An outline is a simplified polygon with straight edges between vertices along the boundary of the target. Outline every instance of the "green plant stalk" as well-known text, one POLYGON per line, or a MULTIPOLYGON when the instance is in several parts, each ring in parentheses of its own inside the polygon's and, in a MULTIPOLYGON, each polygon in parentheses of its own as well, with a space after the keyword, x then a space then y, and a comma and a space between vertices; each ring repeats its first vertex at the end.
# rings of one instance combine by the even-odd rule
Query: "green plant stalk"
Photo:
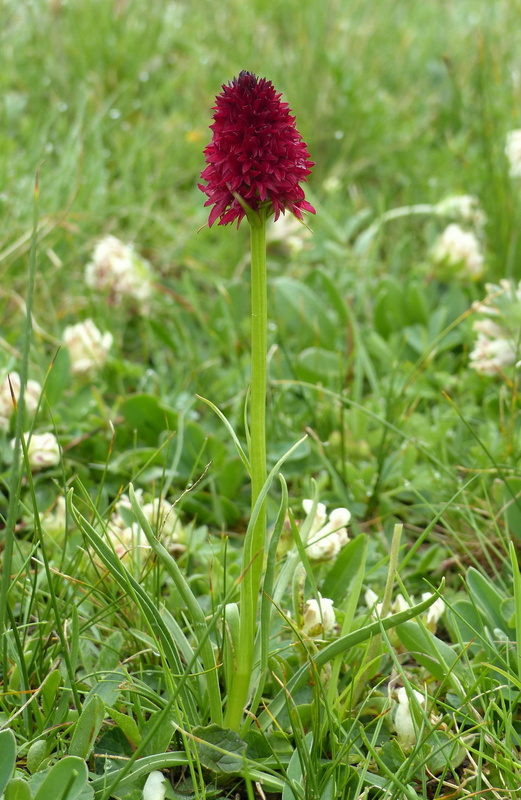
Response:
MULTIPOLYGON (((403 524, 395 524, 393 531, 387 578, 382 603, 381 611, 379 616, 382 620, 388 617, 391 610, 392 596, 398 563, 399 557, 400 545, 403 528, 403 524)), ((377 657, 381 642, 381 634, 377 634, 369 643, 365 657, 365 666, 357 676, 352 694, 352 705, 354 706, 357 702, 369 677, 370 670, 375 658, 377 657)))
MULTIPOLYGON (((267 372, 267 286, 266 263, 266 208, 261 208, 258 213, 248 213, 247 217, 250 224, 251 262, 251 380, 250 403, 250 441, 251 505, 252 512, 266 480, 266 437, 265 428, 267 372)), ((255 633, 257 628, 257 616, 258 598, 262 576, 266 535, 266 508, 264 502, 255 523, 245 538, 242 562, 242 579, 240 587, 240 611, 239 644, 236 660, 236 668, 232 686, 228 687, 228 698, 224 724, 235 730, 239 729, 249 690, 253 666, 255 633)))
POLYGON ((8 674, 9 668, 7 661, 7 610, 8 598, 11 582, 11 570, 15 538, 14 533, 19 507, 21 480, 21 442, 25 409, 25 388, 27 383, 32 331, 32 313, 36 268, 36 251, 38 239, 39 197, 39 165, 35 177, 33 211, 33 223, 29 261, 26 307, 26 315, 24 325, 21 352, 20 377, 20 395, 18 399, 13 460, 10 474, 8 507, 5 531, 3 538, 4 544, 2 575, 0 586, 0 635, 3 670, 4 676, 8 674))

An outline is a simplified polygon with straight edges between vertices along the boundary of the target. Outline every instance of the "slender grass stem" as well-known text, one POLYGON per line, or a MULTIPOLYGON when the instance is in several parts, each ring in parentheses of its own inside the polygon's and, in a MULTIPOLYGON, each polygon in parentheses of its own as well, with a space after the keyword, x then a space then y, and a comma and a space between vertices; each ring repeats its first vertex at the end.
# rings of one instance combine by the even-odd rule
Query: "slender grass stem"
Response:
POLYGON ((31 346, 32 324, 32 315, 36 269, 36 253, 38 238, 39 198, 39 166, 35 177, 33 211, 33 225, 29 260, 26 311, 21 352, 20 375, 20 395, 17 402, 17 411, 13 460, 10 474, 8 510, 4 535, 4 546, 2 572, 0 587, 0 634, 3 674, 8 675, 7 655, 7 609, 11 580, 11 571, 15 538, 14 534, 19 508, 21 481, 21 440, 23 433, 23 424, 25 412, 25 389, 28 378, 29 355, 31 346))
MULTIPOLYGON (((266 480, 266 435, 265 431, 267 368, 267 289, 266 266, 266 209, 261 209, 258 214, 249 214, 251 250, 251 381, 250 404, 250 438, 251 504, 252 512, 266 480)), ((237 730, 240 724, 250 685, 254 653, 254 642, 257 624, 258 597, 262 575, 266 534, 266 511, 264 503, 255 522, 245 539, 242 564, 242 580, 240 590, 240 612, 239 645, 236 657, 236 668, 233 683, 229 690, 225 721, 228 726, 237 730)))

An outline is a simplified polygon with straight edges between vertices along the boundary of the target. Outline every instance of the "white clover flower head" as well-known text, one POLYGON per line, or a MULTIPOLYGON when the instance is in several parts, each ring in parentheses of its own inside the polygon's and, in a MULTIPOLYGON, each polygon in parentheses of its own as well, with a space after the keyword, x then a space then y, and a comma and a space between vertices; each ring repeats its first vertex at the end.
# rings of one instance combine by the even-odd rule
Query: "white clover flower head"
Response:
POLYGON ((505 154, 509 163, 509 171, 510 177, 515 178, 521 177, 521 129, 516 129, 511 131, 507 134, 505 148, 505 154))
MULTIPOLYGON (((127 494, 122 494, 117 502, 115 510, 110 519, 107 532, 115 551, 119 558, 128 562, 139 560, 139 554, 147 555, 151 547, 145 534, 138 522, 133 519, 133 512, 130 499, 127 494)), ((134 492, 142 511, 153 530, 157 530, 165 547, 175 544, 184 539, 185 531, 173 506, 165 498, 157 499, 147 503, 143 503, 143 491, 139 489, 134 492)))
MULTIPOLYGON (((425 625, 433 632, 435 632, 437 624, 445 610, 445 601, 439 596, 432 605, 428 609, 425 616, 425 625)), ((433 596, 431 592, 422 593, 422 600, 427 600, 433 596)))
POLYGON ((127 299, 134 301, 138 304, 142 311, 146 313, 152 292, 152 274, 149 262, 137 254, 132 245, 127 245, 114 236, 107 236, 98 242, 94 251, 92 261, 87 264, 85 271, 85 282, 91 289, 107 293, 109 302, 116 305, 127 299))
POLYGON ((104 365, 113 342, 113 335, 109 332, 101 333, 91 318, 82 322, 68 326, 64 329, 63 340, 68 349, 70 358, 72 373, 79 375, 85 375, 99 369, 104 365))
MULTIPOLYGON (((417 741, 417 734, 411 712, 409 695, 405 688, 401 687, 396 690, 396 696, 398 704, 395 715, 394 722, 398 740, 400 746, 406 749, 413 747, 417 741)), ((425 703, 425 697, 418 691, 413 689, 412 691, 420 706, 424 707, 425 703)))
POLYGON ((141 550, 147 551, 151 549, 149 543, 140 527, 136 522, 129 525, 125 525, 124 521, 116 512, 111 518, 107 532, 112 545, 117 556, 123 561, 129 562, 133 560, 141 550))
POLYGON ((316 638, 325 636, 333 630, 335 625, 335 614, 333 606, 333 599, 323 598, 318 592, 318 600, 313 598, 307 601, 304 606, 303 613, 303 618, 300 630, 303 635, 312 638, 316 638))
MULTIPOLYGON (((313 561, 323 561, 336 559, 340 551, 349 540, 346 527, 351 519, 351 512, 346 508, 337 508, 332 510, 327 520, 326 508, 324 504, 318 502, 316 512, 308 539, 306 551, 309 559, 313 561)), ((312 500, 306 499, 302 504, 305 511, 309 514, 312 507, 312 500)))
POLYGON ((463 230, 457 223, 450 223, 439 238, 433 250, 433 259, 436 266, 443 270, 451 270, 453 274, 467 277, 477 281, 482 276, 484 269, 484 261, 479 241, 473 232, 463 230))
POLYGON ((453 195, 445 198, 435 205, 435 212, 441 216, 458 218, 470 223, 479 229, 483 227, 486 222, 486 216, 480 207, 478 199, 472 195, 453 195))
POLYGON ((491 376, 496 375, 507 367, 512 366, 516 361, 516 349, 513 340, 503 337, 498 337, 493 339, 482 333, 478 333, 478 337, 469 357, 469 366, 480 374, 491 376))
MULTIPOLYGON (((21 381, 18 372, 14 371, 7 374, 0 386, 0 430, 8 431, 10 419, 14 410, 13 397, 13 393, 16 401, 19 402, 21 385, 21 381)), ((32 416, 36 411, 42 391, 41 385, 36 381, 32 380, 28 380, 26 385, 25 394, 25 407, 27 412, 32 416)))
POLYGON ((496 322, 488 318, 485 319, 477 320, 473 323, 473 330, 491 339, 503 338, 504 331, 502 327, 496 322))
POLYGON ((143 789, 142 800, 164 800, 167 790, 166 777, 159 771, 156 770, 149 773, 143 789))
MULTIPOLYGON (((30 468, 35 472, 60 464, 61 452, 58 441, 53 433, 47 432, 42 434, 33 434, 28 442, 28 457, 30 468)), ((14 438, 11 442, 11 446, 14 447, 15 441, 14 438)), ((23 434, 27 443, 28 438, 27 434, 23 434)))
MULTIPOLYGON (((311 530, 311 534, 323 526, 327 519, 327 515, 326 506, 322 503, 318 502, 317 505, 311 530)), ((302 502, 302 506, 306 514, 310 513, 313 506, 313 500, 309 499, 304 499, 302 502)))
POLYGON ((141 506, 144 515, 153 529, 157 528, 158 533, 160 534, 163 541, 170 542, 179 542, 183 537, 183 528, 174 506, 164 498, 156 499, 141 506))

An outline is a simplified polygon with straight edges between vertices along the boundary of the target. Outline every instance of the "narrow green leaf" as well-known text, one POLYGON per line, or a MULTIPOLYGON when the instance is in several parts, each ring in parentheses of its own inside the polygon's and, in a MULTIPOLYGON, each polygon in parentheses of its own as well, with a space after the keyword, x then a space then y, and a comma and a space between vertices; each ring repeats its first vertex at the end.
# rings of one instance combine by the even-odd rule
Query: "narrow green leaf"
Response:
POLYGON ((186 686, 188 676, 179 656, 176 645, 171 636, 169 631, 153 601, 142 587, 131 575, 116 555, 92 526, 77 510, 72 502, 73 489, 67 494, 67 500, 69 511, 90 545, 110 571, 112 576, 126 593, 130 595, 139 607, 157 641, 165 655, 169 667, 175 674, 183 676, 176 684, 175 691, 181 696, 184 707, 190 722, 195 723, 199 716, 191 693, 186 686))
POLYGON ((176 561, 164 546, 159 542, 143 512, 136 497, 132 483, 129 487, 129 496, 134 514, 150 545, 174 581, 179 592, 188 609, 199 645, 201 656, 206 674, 207 690, 212 719, 218 723, 222 722, 222 708, 218 674, 214 651, 209 636, 209 632, 204 613, 183 575, 176 561))
POLYGON ((458 692, 460 688, 459 680, 463 678, 463 667, 457 654, 450 646, 438 638, 424 627, 412 622, 407 622, 398 626, 396 630, 398 636, 403 644, 416 661, 426 668, 436 678, 441 681, 448 679, 458 692))
POLYGON ((515 621, 516 639, 517 673, 521 680, 521 577, 518 560, 518 556, 513 542, 510 540, 509 547, 510 557, 513 575, 514 606, 515 608, 514 615, 515 621))
MULTIPOLYGON (((283 690, 279 691, 268 705, 267 710, 261 713, 258 718, 258 723, 262 730, 272 724, 273 718, 277 716, 285 705, 286 695, 294 693, 309 680, 311 664, 318 671, 338 655, 366 641, 372 637, 380 633, 382 629, 387 630, 401 625, 426 611, 435 601, 438 595, 434 594, 432 596, 413 607, 363 627, 333 641, 316 654, 293 675, 283 690)), ((438 590, 438 594, 442 594, 443 581, 438 590)))

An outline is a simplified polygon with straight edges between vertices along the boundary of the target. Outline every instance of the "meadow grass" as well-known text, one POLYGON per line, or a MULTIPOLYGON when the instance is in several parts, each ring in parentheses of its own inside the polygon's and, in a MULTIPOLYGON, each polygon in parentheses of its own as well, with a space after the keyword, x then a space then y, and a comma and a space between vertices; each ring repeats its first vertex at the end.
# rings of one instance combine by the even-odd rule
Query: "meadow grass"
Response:
MULTIPOLYGON (((520 181, 511 177, 504 151, 507 132, 521 127, 519 0, 439 2, 314 2, 157 2, 146 9, 134 0, 1 2, 1 12, 0 241, 0 381, 15 371, 45 387, 36 414, 22 408, 0 427, 1 600, 0 791, 6 798, 140 800, 148 774, 162 770, 167 798, 263 797, 301 800, 469 797, 503 800, 521 793, 521 636, 519 420, 517 374, 513 363, 488 375, 468 366, 486 283, 519 278, 520 181), (223 726, 226 698, 235 675, 240 624, 241 549, 250 514, 247 405, 250 374, 249 262, 246 228, 209 228, 198 185, 214 96, 242 68, 267 76, 290 104, 315 164, 306 193, 317 210, 312 235, 277 224, 268 233, 267 543, 248 708, 237 732, 223 726), (85 270, 98 240, 110 234, 130 244, 150 265, 153 287, 145 303, 112 298, 85 283, 85 270), (435 263, 434 246, 452 217, 436 209, 444 197, 473 194, 487 222, 472 224, 485 258, 479 280, 435 263), (89 318, 114 338, 105 362, 83 374, 75 373, 72 351, 63 345, 64 328, 89 318), (321 506, 350 509, 349 541, 333 559, 312 559, 321 506), (25 431, 55 433, 62 448, 59 463, 33 470, 25 431), (305 621, 320 595, 333 601, 336 621, 327 631, 325 610, 316 621, 317 637, 306 632, 305 621), (445 612, 435 621, 432 608, 441 593, 445 612)), ((503 295, 496 303, 518 358, 520 321, 517 296, 503 295)))

